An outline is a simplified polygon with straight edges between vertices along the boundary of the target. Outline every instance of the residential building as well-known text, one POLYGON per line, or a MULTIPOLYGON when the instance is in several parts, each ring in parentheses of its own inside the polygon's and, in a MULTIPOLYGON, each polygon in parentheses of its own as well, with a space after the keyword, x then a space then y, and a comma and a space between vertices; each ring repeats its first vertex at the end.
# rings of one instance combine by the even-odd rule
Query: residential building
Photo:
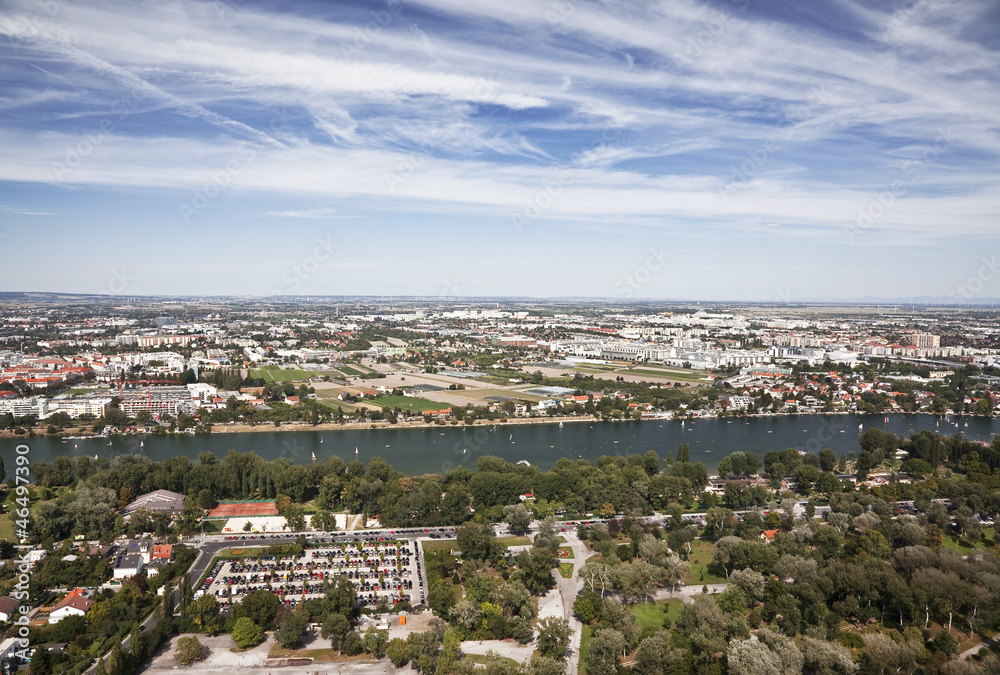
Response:
POLYGON ((7 622, 14 618, 17 609, 21 602, 11 596, 4 596, 0 598, 0 623, 7 622))
POLYGON ((48 617, 48 623, 56 623, 69 616, 85 616, 87 612, 94 603, 94 601, 84 596, 84 589, 77 588, 68 594, 54 606, 48 617))
POLYGON ((113 568, 113 579, 124 579, 132 577, 138 574, 143 570, 144 564, 142 556, 133 554, 134 555, 120 555, 116 557, 113 568))

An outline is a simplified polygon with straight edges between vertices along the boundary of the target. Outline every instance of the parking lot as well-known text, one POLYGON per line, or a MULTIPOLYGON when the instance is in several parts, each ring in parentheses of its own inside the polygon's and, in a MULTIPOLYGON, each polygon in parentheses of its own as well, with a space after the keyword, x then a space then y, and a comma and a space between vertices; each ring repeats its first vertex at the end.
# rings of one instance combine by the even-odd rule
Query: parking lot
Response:
POLYGON ((422 582, 421 566, 416 542, 405 540, 387 540, 370 537, 359 537, 357 541, 313 541, 301 556, 265 556, 262 548, 260 556, 246 555, 238 559, 217 562, 195 596, 208 593, 216 597, 223 612, 227 611, 246 594, 263 589, 271 591, 289 607, 309 599, 322 597, 324 582, 340 575, 346 576, 356 587, 360 605, 375 607, 383 597, 390 607, 404 599, 414 606, 424 603, 425 593, 422 582))

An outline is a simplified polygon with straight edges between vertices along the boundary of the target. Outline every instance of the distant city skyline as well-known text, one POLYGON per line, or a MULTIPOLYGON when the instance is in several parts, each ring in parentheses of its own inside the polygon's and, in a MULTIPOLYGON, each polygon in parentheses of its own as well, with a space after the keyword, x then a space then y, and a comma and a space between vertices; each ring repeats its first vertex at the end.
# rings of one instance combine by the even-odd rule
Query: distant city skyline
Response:
POLYGON ((289 6, 268 1, 51 3, 11 0, 0 19, 0 291, 38 291, 109 295, 417 295, 453 298, 504 296, 776 302, 918 298, 987 304, 1000 295, 1000 4, 969 1, 800 3, 723 0, 607 5, 576 0, 313 2, 289 6))

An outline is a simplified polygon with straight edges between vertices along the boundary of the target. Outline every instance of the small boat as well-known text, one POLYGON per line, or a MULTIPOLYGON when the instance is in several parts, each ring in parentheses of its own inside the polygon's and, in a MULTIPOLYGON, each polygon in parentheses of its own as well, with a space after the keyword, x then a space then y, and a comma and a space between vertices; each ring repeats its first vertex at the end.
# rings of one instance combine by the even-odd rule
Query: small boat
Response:
POLYGON ((509 440, 512 440, 512 433, 509 438, 509 440))
POLYGON ((859 430, 863 429, 863 423, 861 424, 859 424, 858 427, 859 430))
POLYGON ((74 444, 74 450, 78 449, 78 444, 74 444))
POLYGON ((96 460, 98 459, 98 455, 96 453, 94 456, 95 461, 96 460))
MULTIPOLYGON (((109 440, 108 446, 112 446, 112 442, 110 441, 109 440)), ((957 427, 957 424, 956 425, 957 427)))
POLYGON ((884 417, 884 423, 888 423, 888 417, 886 417, 888 416, 884 417))
POLYGON ((463 455, 467 454, 467 449, 465 448, 463 448, 463 453, 462 453, 463 455))
POLYGON ((312 461, 316 461, 317 459, 317 458, 314 452, 313 453, 312 451, 311 456, 312 461))
POLYGON ((140 445, 139 446, 140 448, 144 448, 144 441, 140 441, 140 445))
POLYGON ((967 420, 964 424, 964 427, 968 427, 969 426, 967 420))
POLYGON ((356 445, 355 454, 358 455, 358 448, 356 445))
POLYGON ((520 460, 515 464, 520 465, 527 466, 531 466, 530 462, 526 460, 520 460))
POLYGON ((322 437, 319 439, 319 443, 322 444, 324 443, 324 439, 322 437))
POLYGON ((563 422, 561 421, 560 421, 558 426, 560 427, 560 428, 564 426, 563 422))

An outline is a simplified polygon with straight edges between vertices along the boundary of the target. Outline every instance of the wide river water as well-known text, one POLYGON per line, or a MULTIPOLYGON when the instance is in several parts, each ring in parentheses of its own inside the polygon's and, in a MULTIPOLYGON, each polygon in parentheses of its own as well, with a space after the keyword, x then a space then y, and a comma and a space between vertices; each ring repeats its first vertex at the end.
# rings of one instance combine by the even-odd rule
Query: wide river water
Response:
POLYGON ((59 455, 87 454, 112 457, 121 453, 142 453, 157 461, 183 454, 195 461, 199 453, 207 450, 222 458, 228 450, 253 451, 268 460, 284 456, 296 463, 310 463, 313 453, 320 462, 336 454, 346 461, 356 458, 366 462, 377 455, 408 476, 442 472, 460 464, 472 468, 477 457, 490 453, 512 462, 524 460, 547 470, 561 457, 594 461, 602 455, 642 454, 654 449, 662 458, 668 451, 675 456, 678 445, 688 442, 692 461, 703 461, 713 474, 721 458, 735 451, 750 451, 762 456, 769 451, 793 447, 813 453, 830 446, 838 455, 858 450, 859 424, 903 435, 926 429, 949 435, 962 432, 969 439, 989 442, 1000 430, 1000 419, 959 417, 947 422, 928 415, 896 414, 885 420, 882 415, 780 416, 748 419, 709 419, 693 421, 651 421, 612 423, 576 422, 564 424, 503 425, 468 428, 459 427, 320 431, 286 431, 164 436, 140 436, 71 440, 43 437, 21 440, 0 438, 0 451, 6 463, 8 476, 13 474, 15 446, 23 443, 29 446, 31 461, 50 460, 59 455))

